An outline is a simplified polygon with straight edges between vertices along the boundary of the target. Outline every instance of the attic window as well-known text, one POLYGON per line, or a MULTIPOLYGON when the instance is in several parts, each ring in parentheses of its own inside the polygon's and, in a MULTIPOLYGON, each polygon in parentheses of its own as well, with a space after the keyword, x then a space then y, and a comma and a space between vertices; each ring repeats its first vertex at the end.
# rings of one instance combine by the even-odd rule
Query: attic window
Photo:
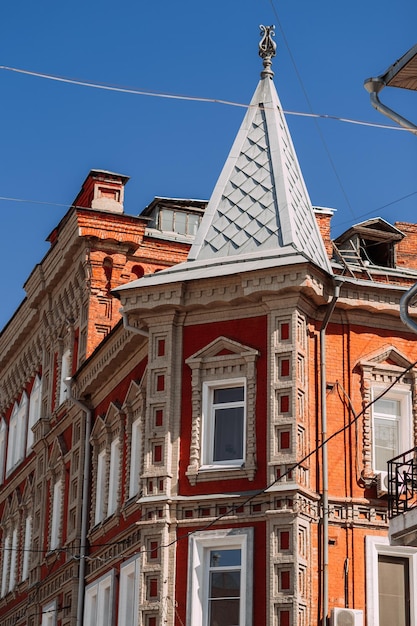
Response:
POLYGON ((339 257, 347 265, 371 266, 395 268, 395 245, 403 239, 404 235, 401 231, 381 218, 376 218, 361 223, 354 226, 337 238, 334 243, 339 257))
POLYGON ((173 232, 180 235, 194 236, 195 235, 201 219, 200 215, 180 210, 173 210, 166 208, 159 208, 154 221, 153 227, 164 232, 173 232))

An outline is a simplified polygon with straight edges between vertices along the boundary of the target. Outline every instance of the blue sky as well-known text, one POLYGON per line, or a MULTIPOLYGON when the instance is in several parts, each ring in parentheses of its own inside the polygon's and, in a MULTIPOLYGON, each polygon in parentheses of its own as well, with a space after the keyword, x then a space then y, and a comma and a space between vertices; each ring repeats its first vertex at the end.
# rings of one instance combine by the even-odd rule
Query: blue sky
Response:
MULTIPOLYGON (((2 9, 0 65, 116 86, 248 103, 259 79, 262 64, 258 56, 259 24, 275 24, 278 50, 273 65, 278 92, 285 111, 311 112, 384 124, 391 123, 372 108, 362 82, 369 76, 379 74, 416 43, 417 2, 408 0, 395 4, 387 0, 345 1, 213 0, 205 3, 187 0, 147 2, 141 0, 95 1, 18 0, 6 3, 2 9)), ((29 201, 0 200, 1 237, 0 258, 3 288, 0 309, 0 328, 4 326, 24 297, 23 285, 35 264, 40 261, 48 249, 45 239, 73 201, 90 169, 102 168, 131 176, 126 189, 125 212, 137 215, 156 195, 208 199, 245 112, 239 107, 119 93, 51 81, 0 69, 1 105, 0 127, 1 149, 0 197, 29 201)), ((336 208, 332 233, 335 237, 352 224, 377 215, 389 221, 417 221, 417 137, 405 132, 288 115, 287 119, 313 205, 336 208)), ((383 101, 417 124, 417 94, 386 88, 380 96, 383 101)))

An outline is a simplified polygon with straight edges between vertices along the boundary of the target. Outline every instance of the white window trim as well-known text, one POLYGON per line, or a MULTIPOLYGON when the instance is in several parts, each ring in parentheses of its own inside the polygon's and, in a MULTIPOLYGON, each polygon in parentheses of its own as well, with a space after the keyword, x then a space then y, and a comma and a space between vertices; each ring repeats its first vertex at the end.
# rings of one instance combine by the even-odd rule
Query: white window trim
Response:
POLYGON ((131 626, 139 626, 139 584, 140 562, 140 557, 135 557, 120 565, 119 599, 118 624, 121 626, 125 624, 131 626), (129 605, 129 599, 128 586, 131 585, 132 603, 129 605))
MULTIPOLYGON (((413 447, 412 413, 411 398, 411 392, 409 386, 402 388, 398 386, 385 394, 383 399, 400 401, 399 438, 399 450, 397 454, 405 453, 413 447)), ((385 470, 376 470, 375 453, 375 445, 374 434, 375 430, 374 421, 374 403, 372 406, 372 466, 376 474, 380 473, 385 470)), ((387 387, 374 385, 372 387, 372 400, 376 400, 387 387)))
POLYGON ((10 532, 5 536, 3 538, 3 554, 2 569, 1 592, 1 597, 5 596, 8 590, 7 582, 11 551, 11 534, 10 532))
POLYGON ((9 578, 8 591, 12 591, 16 585, 17 573, 17 559, 18 537, 18 530, 15 526, 12 533, 12 540, 10 556, 10 567, 9 578))
POLYGON ((118 437, 111 442, 110 451, 109 483, 107 510, 107 518, 116 511, 118 504, 118 497, 120 485, 120 441, 118 437))
POLYGON ((55 599, 54 601, 42 607, 42 621, 41 626, 55 626, 57 622, 57 603, 55 599))
POLYGON ((106 574, 86 587, 85 596, 84 619, 84 624, 91 626, 109 626, 113 623, 114 589, 114 569, 110 573, 106 574), (106 607, 104 601, 104 592, 109 589, 109 606, 110 610, 106 611, 106 607))
POLYGON ((52 510, 51 521, 50 544, 50 549, 53 550, 57 548, 60 544, 61 534, 61 519, 62 513, 63 491, 63 482, 61 477, 54 482, 52 490, 52 510))
POLYGON ((68 348, 63 352, 61 362, 61 375, 60 384, 59 401, 59 405, 65 402, 68 397, 68 388, 65 381, 67 378, 71 376, 71 350, 68 348))
POLYGON ((5 475, 6 455, 7 433, 7 427, 6 422, 4 418, 0 418, 0 485, 4 482, 5 475))
POLYGON ((22 571, 21 580, 23 581, 27 579, 29 574, 30 554, 32 539, 32 515, 27 515, 25 522, 25 526, 24 549, 22 563, 22 571))
POLYGON ((366 536, 366 593, 367 601, 366 605, 367 619, 367 626, 379 626, 378 576, 378 555, 384 555, 394 557, 400 557, 409 559, 410 606, 410 612, 411 624, 415 624, 417 616, 417 599, 413 590, 417 589, 417 547, 399 546, 391 546, 387 537, 379 536, 366 536))
POLYGON ((241 581, 240 626, 252 626, 253 621, 252 617, 253 609, 252 602, 253 580, 253 528, 235 528, 213 531, 204 531, 193 533, 189 539, 188 574, 187 609, 187 626, 207 626, 207 616, 208 566, 207 559, 209 555, 209 550, 217 548, 241 548, 241 581))
POLYGON ((139 488, 139 475, 141 463, 141 449, 142 445, 141 438, 141 419, 137 418, 132 424, 131 433, 130 460, 129 489, 129 499, 137 495, 139 488))
POLYGON ((41 403, 42 383, 42 379, 37 375, 35 378, 30 396, 29 402, 29 406, 28 425, 27 433, 26 454, 30 452, 32 448, 34 440, 34 435, 32 428, 35 424, 40 418, 41 414, 41 403))
POLYGON ((106 464, 107 458, 106 449, 103 449, 98 453, 97 460, 96 494, 95 509, 95 515, 94 519, 96 524, 100 523, 105 517, 105 498, 106 476, 106 464))
POLYGON ((202 392, 203 412, 202 419, 203 425, 202 434, 201 461, 200 470, 214 470, 231 468, 232 469, 240 468, 244 465, 246 456, 246 426, 247 404, 247 383, 246 378, 235 378, 223 380, 206 382, 203 383, 202 392), (223 389, 243 386, 244 390, 244 399, 242 403, 235 403, 243 405, 243 409, 242 458, 222 461, 213 461, 214 437, 214 423, 213 396, 215 389, 223 389))
POLYGON ((20 404, 15 403, 10 418, 8 434, 8 443, 6 467, 6 476, 10 475, 10 474, 25 457, 28 408, 28 398, 26 392, 23 392, 21 399, 20 404))

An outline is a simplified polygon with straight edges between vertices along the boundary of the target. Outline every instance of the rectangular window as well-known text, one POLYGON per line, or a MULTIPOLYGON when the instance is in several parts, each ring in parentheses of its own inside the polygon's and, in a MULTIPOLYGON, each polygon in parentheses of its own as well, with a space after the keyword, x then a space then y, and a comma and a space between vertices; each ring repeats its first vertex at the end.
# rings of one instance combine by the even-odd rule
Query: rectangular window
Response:
POLYGON ((1 596, 4 597, 7 591, 7 577, 9 566, 10 557, 11 551, 11 535, 9 534, 3 539, 2 569, 1 592, 1 596))
POLYGON ((11 591, 14 589, 16 582, 17 560, 18 535, 17 528, 14 528, 12 536, 12 542, 10 558, 10 569, 8 590, 11 591))
POLYGON ((131 438, 130 459, 129 493, 129 498, 131 498, 138 493, 139 485, 140 460, 141 456, 141 432, 140 428, 141 424, 141 419, 136 419, 132 424, 131 438))
POLYGON ((415 579, 417 572, 417 547, 405 546, 390 546, 387 537, 366 536, 366 593, 367 597, 366 610, 366 622, 368 626, 410 626, 416 623, 417 599, 415 592, 415 579))
POLYGON ((41 413, 41 392, 42 386, 40 377, 36 376, 32 389, 32 391, 30 395, 29 408, 28 429, 27 434, 26 453, 28 454, 32 447, 34 439, 34 435, 32 429, 36 422, 40 419, 41 413))
POLYGON ((60 383, 59 404, 61 404, 67 399, 68 395, 68 388, 65 380, 71 376, 71 366, 72 368, 71 359, 71 352, 68 348, 62 355, 61 366, 61 379, 60 383))
MULTIPOLYGON (((382 472, 386 472, 388 461, 403 452, 405 452, 412 447, 412 443, 410 423, 410 393, 390 393, 376 400, 372 406, 373 416, 373 467, 375 471, 382 472)), ((378 397, 378 391, 374 390, 375 397, 378 397)))
POLYGON ((215 531, 211 532, 197 532, 190 537, 187 613, 187 626, 198 624, 202 626, 249 626, 252 622, 252 571, 253 529, 248 528, 215 531))
POLYGON ((91 584, 86 588, 84 614, 84 624, 91 626, 110 626, 113 622, 113 591, 114 571, 91 584))
POLYGON ((57 622, 56 615, 57 617, 57 606, 55 601, 49 604, 42 607, 42 619, 41 626, 55 626, 57 622))
POLYGON ((106 450, 102 450, 98 455, 97 464, 96 496, 95 511, 95 525, 104 519, 105 511, 105 495, 106 473, 106 450))
POLYGON ((7 430, 6 422, 3 418, 0 418, 0 484, 2 484, 4 480, 5 467, 6 455, 7 430))
POLYGON ((120 469, 120 443, 119 439, 114 439, 111 444, 110 453, 109 485, 109 489, 107 509, 107 516, 109 516, 115 512, 118 504, 118 496, 120 485, 119 477, 120 469))
POLYGON ((22 580, 27 580, 29 573, 29 568, 30 558, 32 539, 32 518, 30 515, 26 519, 25 526, 24 550, 22 564, 22 580))
POLYGON ((246 418, 245 387, 245 382, 241 380, 233 380, 220 384, 204 384, 203 391, 203 401, 205 409, 204 420, 204 435, 205 441, 203 447, 203 465, 210 466, 214 465, 239 466, 243 464, 245 457, 245 422, 246 418))
POLYGON ((118 625, 138 626, 139 622, 139 558, 138 557, 126 563, 121 565, 120 570, 119 597, 119 604, 118 625))
POLYGON ((59 546, 60 542, 61 511, 62 507, 62 483, 61 478, 55 482, 53 486, 52 499, 52 517, 51 522, 50 545, 50 549, 53 550, 59 546))

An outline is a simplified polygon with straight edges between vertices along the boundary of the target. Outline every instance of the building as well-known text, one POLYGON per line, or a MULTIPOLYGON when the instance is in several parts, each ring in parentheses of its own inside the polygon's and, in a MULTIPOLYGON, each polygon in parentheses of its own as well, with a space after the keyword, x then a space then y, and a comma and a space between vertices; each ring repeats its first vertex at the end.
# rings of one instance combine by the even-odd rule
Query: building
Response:
POLYGON ((417 413, 415 336, 400 322, 399 299, 417 279, 417 225, 373 219, 356 225, 332 242, 329 234, 332 210, 312 207, 274 83, 271 65, 275 50, 268 27, 259 48, 264 67, 252 100, 209 202, 157 198, 137 219, 122 213, 124 176, 97 171, 91 172, 73 206, 50 237, 51 249, 26 283, 27 298, 0 336, 1 389, 0 458, 2 462, 0 510, 2 552, 0 613, 5 626, 112 626, 227 626, 236 625, 307 626, 324 623, 330 614, 335 625, 381 626, 387 578, 398 572, 398 559, 407 564, 408 624, 416 624, 416 548, 409 547, 406 556, 388 542, 388 461, 416 446, 417 413))

